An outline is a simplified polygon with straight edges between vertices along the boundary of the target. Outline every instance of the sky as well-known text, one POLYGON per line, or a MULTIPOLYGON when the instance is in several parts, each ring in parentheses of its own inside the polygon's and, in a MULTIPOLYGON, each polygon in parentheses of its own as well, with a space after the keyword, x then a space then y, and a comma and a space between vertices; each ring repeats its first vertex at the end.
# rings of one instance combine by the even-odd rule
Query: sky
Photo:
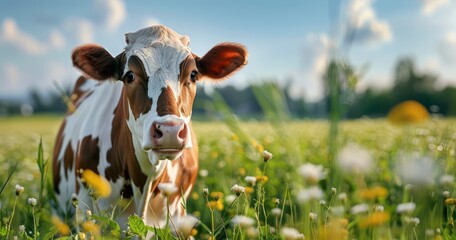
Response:
MULTIPOLYGON (((439 86, 456 85, 456 1, 450 0, 284 0, 277 1, 247 0, 214 1, 210 0, 131 1, 119 0, 70 1, 41 0, 37 1, 17 0, 13 1, 0 0, 0 98, 24 98, 31 88, 44 92, 57 91, 55 85, 66 87, 72 86, 80 73, 72 67, 70 56, 73 48, 85 43, 96 43, 103 46, 114 56, 121 52, 125 44, 123 34, 156 24, 162 24, 190 37, 190 47, 195 54, 202 56, 217 43, 230 41, 244 44, 249 52, 248 64, 234 76, 223 83, 241 88, 253 83, 264 81, 275 81, 284 86, 289 86, 290 94, 312 101, 320 100, 323 93, 321 77, 328 62, 332 57, 343 57, 358 70, 367 65, 367 71, 358 86, 359 91, 369 86, 385 89, 393 83, 394 67, 400 57, 412 57, 419 71, 430 71, 438 75, 439 86), (356 34, 349 48, 342 44, 347 29, 354 29, 356 34)), ((209 83, 208 88, 215 87, 209 83)))

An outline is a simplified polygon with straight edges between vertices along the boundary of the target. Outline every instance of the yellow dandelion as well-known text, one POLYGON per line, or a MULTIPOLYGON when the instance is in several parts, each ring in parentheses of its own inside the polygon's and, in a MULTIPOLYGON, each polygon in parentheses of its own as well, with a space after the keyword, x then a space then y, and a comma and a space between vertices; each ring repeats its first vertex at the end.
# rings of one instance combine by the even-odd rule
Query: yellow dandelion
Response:
POLYGON ((235 141, 239 141, 239 137, 235 134, 232 134, 231 136, 231 140, 235 141))
POLYGON ((348 226, 349 222, 350 221, 346 218, 336 218, 332 219, 330 223, 345 228, 348 226))
POLYGON ((213 159, 218 157, 219 155, 220 154, 216 151, 212 151, 211 154, 211 158, 213 158, 213 159))
POLYGON ((223 192, 219 192, 215 191, 213 192, 211 192, 209 196, 212 198, 219 199, 220 199, 224 196, 223 192))
POLYGON ((423 105, 416 101, 406 101, 399 104, 392 108, 388 114, 387 119, 391 122, 395 124, 402 124, 417 123, 425 121, 429 118, 429 113, 423 105))
POLYGON ((247 186, 247 188, 246 186, 244 192, 247 194, 249 194, 253 192, 254 192, 254 188, 250 187, 247 186))
POLYGON ((444 203, 446 204, 444 205, 456 205, 456 199, 454 198, 449 198, 445 199, 444 203))
POLYGON ((363 229, 364 228, 374 227, 379 226, 389 221, 390 217, 390 214, 386 212, 375 212, 369 216, 362 219, 360 221, 358 224, 359 227, 363 229))
POLYGON ((264 176, 256 176, 258 184, 259 183, 266 184, 264 183, 268 182, 269 179, 268 176, 262 175, 264 176))
POLYGON ((93 235, 100 235, 100 226, 92 221, 86 221, 82 223, 82 227, 84 231, 85 232, 89 232, 93 235))
POLYGON ((52 224, 56 227, 60 234, 60 235, 65 236, 69 235, 70 234, 70 230, 69 226, 62 221, 61 220, 60 218, 54 215, 51 219, 52 224))
POLYGON ((239 173, 242 177, 243 176, 247 173, 246 172, 245 168, 241 167, 240 169, 239 167, 239 173))
POLYGON ((199 199, 199 194, 197 192, 193 192, 191 196, 192 196, 192 199, 197 200, 199 199))
POLYGON ((193 228, 191 231, 190 236, 194 236, 193 237, 197 235, 198 233, 197 229, 193 228))
POLYGON ((348 239, 348 229, 347 231, 348 220, 344 218, 342 219, 334 219, 329 222, 325 227, 319 229, 318 234, 319 239, 323 240, 332 239, 348 239))
POLYGON ((214 209, 218 209, 216 210, 222 211, 224 208, 223 202, 218 200, 214 201, 209 201, 206 206, 209 208, 214 209))
POLYGON ((363 199, 372 201, 373 200, 380 198, 385 198, 388 194, 388 190, 385 188, 380 186, 376 186, 371 188, 359 190, 358 192, 358 196, 363 199))
POLYGON ((82 172, 82 178, 85 183, 91 188, 96 196, 102 198, 106 198, 110 196, 111 192, 111 187, 109 183, 104 177, 100 176, 91 170, 87 169, 82 172))
POLYGON ((251 140, 251 144, 259 153, 263 153, 264 149, 262 145, 260 144, 255 140, 251 140))

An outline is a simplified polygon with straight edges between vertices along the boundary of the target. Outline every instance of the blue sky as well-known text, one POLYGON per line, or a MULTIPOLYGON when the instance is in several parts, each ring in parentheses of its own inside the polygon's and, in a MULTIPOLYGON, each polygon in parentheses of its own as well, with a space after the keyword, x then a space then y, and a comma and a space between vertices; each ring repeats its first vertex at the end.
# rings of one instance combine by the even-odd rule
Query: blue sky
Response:
POLYGON ((70 1, 28 1, 22 0, 12 1, 0 0, 0 97, 20 97, 25 95, 30 87, 44 91, 55 90, 54 81, 63 86, 70 86, 80 74, 71 66, 70 55, 73 48, 83 43, 94 42, 103 46, 114 55, 122 51, 124 44, 124 33, 134 31, 152 24, 163 24, 190 37, 192 51, 201 56, 217 43, 227 41, 243 43, 249 50, 249 64, 240 72, 226 83, 241 87, 249 83, 274 79, 283 84, 291 82, 291 93, 295 96, 317 101, 322 94, 321 75, 329 58, 335 55, 345 57, 356 67, 369 66, 367 73, 358 86, 360 91, 367 86, 386 87, 392 84, 393 69, 399 57, 408 56, 413 57, 419 70, 435 72, 439 77, 439 85, 456 84, 456 2, 449 0, 319 0, 310 1, 286 0, 282 1, 246 0, 214 1, 208 0, 186 1, 182 0, 168 1, 128 1, 120 0, 70 1), (340 48, 341 39, 347 26, 356 29, 358 34, 349 50, 340 48))

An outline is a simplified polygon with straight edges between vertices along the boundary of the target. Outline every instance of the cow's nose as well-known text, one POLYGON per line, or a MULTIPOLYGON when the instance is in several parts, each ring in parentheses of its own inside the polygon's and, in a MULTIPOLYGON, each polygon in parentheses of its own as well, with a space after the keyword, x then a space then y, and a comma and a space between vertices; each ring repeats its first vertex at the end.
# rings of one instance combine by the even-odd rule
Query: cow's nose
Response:
POLYGON ((153 142, 154 147, 158 149, 182 149, 187 136, 187 126, 185 123, 167 122, 154 122, 151 127, 150 132, 153 142))

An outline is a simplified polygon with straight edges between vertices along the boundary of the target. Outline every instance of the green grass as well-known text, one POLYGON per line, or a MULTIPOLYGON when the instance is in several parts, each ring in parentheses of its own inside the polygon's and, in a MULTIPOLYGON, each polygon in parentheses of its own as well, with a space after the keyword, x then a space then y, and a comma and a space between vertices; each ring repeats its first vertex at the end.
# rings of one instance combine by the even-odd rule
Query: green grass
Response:
MULTIPOLYGON (((255 235, 254 239, 286 239, 281 232, 292 227, 310 239, 331 239, 330 235, 335 234, 342 240, 344 235, 349 239, 455 239, 454 216, 454 205, 444 203, 446 198, 442 195, 444 191, 449 191, 449 198, 454 197, 454 182, 442 184, 438 179, 443 175, 455 176, 456 124, 455 119, 432 119, 422 124, 403 126, 395 126, 382 119, 376 120, 361 120, 341 122, 336 144, 341 150, 349 143, 355 144, 363 150, 349 152, 357 161, 361 161, 359 152, 366 150, 373 160, 371 172, 345 172, 332 162, 328 149, 329 123, 324 120, 263 122, 251 121, 238 124, 235 120, 224 122, 194 122, 193 126, 198 137, 200 153, 200 175, 192 193, 186 203, 188 213, 200 219, 195 239, 207 239, 216 235, 218 239, 248 239, 255 235), (417 181, 395 169, 404 158, 406 169, 411 169, 424 161, 415 160, 430 158, 430 162, 425 169, 414 169, 424 173, 419 179, 429 178, 429 182, 417 181), (326 172, 325 178, 312 181, 300 174, 299 167, 306 163, 321 165, 326 172), (360 192, 378 185, 387 191, 386 195, 367 200, 360 192), (229 222, 237 215, 247 216, 254 220, 253 227, 240 227, 229 222), (230 190, 234 183, 248 188, 231 204, 225 199, 234 193, 230 190), (316 200, 302 200, 305 189, 322 189, 323 196, 316 200), (411 213, 397 213, 398 204, 414 201, 416 207, 411 213), (268 176, 268 181, 251 186, 245 181, 245 176, 268 176), (353 207, 361 204, 367 206, 366 212, 356 214, 351 211, 353 207), (262 155, 264 149, 275 155, 265 164, 262 155), (216 201, 216 195, 220 197, 218 205, 212 209, 208 207, 208 202, 216 201), (281 210, 280 215, 273 215, 273 207, 281 210), (207 188, 210 195, 203 195, 203 188, 207 188), (416 217, 420 222, 415 226, 416 217)), ((37 162, 38 145, 42 137, 43 144, 43 160, 51 161, 53 142, 62 117, 56 116, 40 116, 29 118, 0 118, 0 185, 5 184, 9 174, 13 172, 0 197, 0 239, 5 237, 8 226, 10 226, 9 239, 16 235, 20 239, 35 238, 42 239, 53 238, 58 229, 51 223, 50 202, 52 194, 44 188, 44 198, 33 210, 26 201, 32 197, 38 199, 42 188, 50 178, 40 184, 41 175, 37 162), (25 191, 16 197, 15 184, 24 185, 25 191), (37 235, 32 218, 33 214, 37 220, 37 235), (25 234, 18 229, 22 224, 25 228, 25 234)), ((121 235, 125 238, 135 235, 140 236, 148 226, 143 226, 133 217, 130 222, 130 232, 118 233, 116 223, 110 221, 109 213, 96 213, 91 217, 102 230, 102 237, 107 238, 121 235)), ((174 239, 168 230, 156 233, 164 239, 174 239)), ((73 225, 72 236, 79 232, 73 225)))

